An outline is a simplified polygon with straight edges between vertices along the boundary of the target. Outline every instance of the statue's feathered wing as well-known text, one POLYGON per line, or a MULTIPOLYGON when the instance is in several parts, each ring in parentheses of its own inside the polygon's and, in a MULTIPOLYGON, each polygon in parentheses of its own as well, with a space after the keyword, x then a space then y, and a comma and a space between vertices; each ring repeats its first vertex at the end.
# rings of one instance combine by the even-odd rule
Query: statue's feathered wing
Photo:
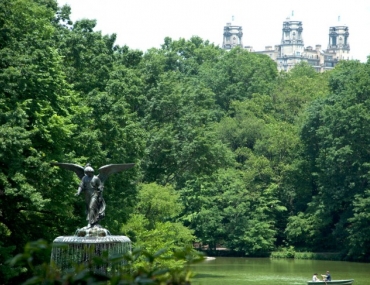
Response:
POLYGON ((99 173, 98 177, 99 177, 102 183, 112 174, 126 170, 131 168, 136 164, 132 163, 127 163, 129 164, 111 164, 103 166, 99 168, 99 173))
POLYGON ((76 164, 68 163, 54 163, 54 162, 50 164, 52 165, 59 166, 59 167, 64 168, 68 170, 74 171, 79 178, 82 179, 84 175, 84 167, 81 166, 76 164))

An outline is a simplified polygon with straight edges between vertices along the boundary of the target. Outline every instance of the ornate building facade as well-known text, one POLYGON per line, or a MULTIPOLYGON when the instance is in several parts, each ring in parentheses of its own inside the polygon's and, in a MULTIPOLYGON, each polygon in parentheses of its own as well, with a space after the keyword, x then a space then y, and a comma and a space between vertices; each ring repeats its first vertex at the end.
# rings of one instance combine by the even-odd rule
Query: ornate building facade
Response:
POLYGON ((237 46, 243 47, 242 40, 243 33, 242 31, 242 27, 237 25, 232 25, 231 23, 227 23, 225 27, 224 26, 223 41, 223 46, 222 44, 223 49, 229 50, 234 47, 237 46))
POLYGON ((273 46, 266 46, 264 51, 254 51, 252 46, 242 46, 242 37, 243 35, 241 26, 232 25, 229 23, 225 26, 224 30, 223 49, 231 49, 232 47, 239 46, 249 51, 267 55, 277 63, 278 70, 288 71, 301 61, 304 61, 311 65, 317 72, 321 72, 332 69, 341 60, 350 60, 350 46, 348 40, 349 34, 349 30, 347 26, 334 26, 329 28, 329 38, 328 45, 326 50, 322 50, 321 45, 316 45, 315 48, 311 46, 304 47, 304 41, 302 36, 303 32, 303 26, 301 21, 290 20, 289 17, 283 24, 281 44, 273 46))

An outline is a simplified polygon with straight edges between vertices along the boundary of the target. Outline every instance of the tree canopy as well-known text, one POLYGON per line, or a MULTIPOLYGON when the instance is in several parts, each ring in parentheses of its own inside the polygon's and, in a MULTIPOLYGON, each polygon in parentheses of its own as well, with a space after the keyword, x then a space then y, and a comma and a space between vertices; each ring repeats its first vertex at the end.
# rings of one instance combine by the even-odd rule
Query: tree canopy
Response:
MULTIPOLYGON (((71 10, 69 6, 59 7, 55 0, 12 0, 0 2, 0 166, 0 252, 6 256, 20 251, 28 241, 42 238, 50 242, 59 235, 68 235, 84 225, 83 202, 73 195, 78 186, 78 180, 73 174, 50 165, 54 161, 82 164, 90 163, 96 167, 112 163, 136 163, 135 168, 109 179, 104 193, 108 208, 104 226, 118 234, 126 233, 154 250, 167 241, 184 244, 196 241, 213 249, 221 245, 239 254, 262 255, 282 246, 292 246, 299 250, 340 251, 345 259, 367 260, 370 252, 369 239, 366 225, 369 221, 369 137, 367 130, 370 123, 369 110, 370 62, 342 61, 330 72, 318 73, 306 63, 298 64, 292 71, 278 73, 276 65, 269 57, 237 48, 227 51, 199 37, 175 40, 167 37, 160 48, 152 48, 144 52, 115 44, 115 35, 105 35, 95 30, 96 20, 88 19, 72 22, 69 17, 71 10), (159 238, 150 244, 145 241, 155 231, 159 238)), ((15 273, 9 269, 5 278, 10 279, 15 273)))

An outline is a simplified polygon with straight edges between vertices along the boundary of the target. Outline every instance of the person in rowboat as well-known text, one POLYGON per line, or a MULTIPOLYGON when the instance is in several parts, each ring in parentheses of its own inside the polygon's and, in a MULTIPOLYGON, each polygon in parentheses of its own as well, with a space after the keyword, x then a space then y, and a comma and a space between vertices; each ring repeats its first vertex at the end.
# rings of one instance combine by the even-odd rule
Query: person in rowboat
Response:
POLYGON ((326 271, 326 274, 321 276, 323 276, 323 281, 331 281, 331 276, 329 271, 326 271))
POLYGON ((320 281, 318 277, 317 278, 317 273, 314 273, 313 278, 312 276, 312 281, 317 282, 319 282, 320 281))

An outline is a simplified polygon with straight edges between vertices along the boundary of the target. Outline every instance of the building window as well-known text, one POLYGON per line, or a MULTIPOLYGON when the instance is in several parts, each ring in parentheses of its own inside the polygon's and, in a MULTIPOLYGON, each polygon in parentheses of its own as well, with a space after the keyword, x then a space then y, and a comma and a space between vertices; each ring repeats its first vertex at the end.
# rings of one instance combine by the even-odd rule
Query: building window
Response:
POLYGON ((336 46, 337 42, 336 44, 336 37, 334 36, 332 36, 332 45, 335 46, 336 46))

